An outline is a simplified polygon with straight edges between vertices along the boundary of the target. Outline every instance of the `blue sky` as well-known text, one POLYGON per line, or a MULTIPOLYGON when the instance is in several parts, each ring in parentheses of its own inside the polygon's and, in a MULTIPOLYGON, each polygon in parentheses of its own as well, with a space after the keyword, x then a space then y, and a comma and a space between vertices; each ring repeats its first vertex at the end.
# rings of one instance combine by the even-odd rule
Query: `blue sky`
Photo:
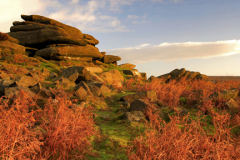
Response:
POLYGON ((97 46, 101 51, 105 51, 109 54, 117 55, 123 58, 119 63, 133 63, 137 65, 137 69, 142 72, 147 72, 148 76, 154 75, 156 76, 167 73, 176 68, 180 68, 184 67, 188 70, 195 71, 199 71, 204 74, 211 75, 227 75, 240 76, 240 23, 239 19, 240 15, 240 0, 0 0, 0 12, 1 16, 0 23, 0 31, 4 32, 8 32, 13 21, 21 21, 20 14, 38 14, 52 18, 80 29, 84 33, 91 34, 101 42, 97 46))

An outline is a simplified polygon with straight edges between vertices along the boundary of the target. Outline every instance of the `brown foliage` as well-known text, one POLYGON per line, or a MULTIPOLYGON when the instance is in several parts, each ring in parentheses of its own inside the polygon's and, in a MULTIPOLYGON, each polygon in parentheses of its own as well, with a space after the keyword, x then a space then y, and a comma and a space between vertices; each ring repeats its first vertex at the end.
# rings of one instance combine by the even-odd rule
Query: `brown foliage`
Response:
POLYGON ((198 119, 189 121, 188 117, 186 117, 181 121, 178 116, 170 116, 171 121, 167 123, 160 118, 157 113, 153 114, 153 107, 149 107, 146 114, 150 117, 150 127, 146 130, 144 134, 135 139, 132 143, 128 148, 127 153, 130 160, 143 159, 198 159, 235 159, 240 156, 240 149, 239 144, 235 143, 235 139, 231 138, 230 131, 228 127, 229 120, 230 118, 229 114, 224 114, 220 115, 216 114, 213 118, 214 124, 216 131, 213 135, 208 134, 203 128, 204 124, 205 123, 201 122, 200 113, 198 113, 198 119))
POLYGON ((36 121, 36 116, 39 111, 37 110, 28 110, 31 108, 36 107, 36 103, 23 92, 21 90, 19 94, 13 102, 9 99, 8 100, 0 99, 0 157, 3 159, 34 159, 40 150, 43 144, 38 137, 38 133, 34 131, 34 125, 36 121))
POLYGON ((5 33, 0 32, 0 41, 3 40, 1 41, 8 40, 9 39, 9 35, 5 33))
POLYGON ((95 134, 93 125, 94 123, 91 112, 91 107, 78 106, 74 106, 71 101, 68 100, 67 95, 61 92, 52 90, 55 94, 55 99, 48 99, 44 110, 40 109, 36 103, 36 99, 32 99, 21 90, 18 95, 10 99, 0 99, 0 159, 47 159, 51 158, 64 159, 83 159, 85 155, 91 151, 89 137, 95 134))
POLYGON ((93 135, 95 131, 93 126, 94 122, 90 108, 79 107, 75 107, 75 109, 68 109, 73 105, 71 101, 67 100, 66 101, 66 97, 60 97, 56 96, 54 100, 50 98, 45 106, 44 113, 43 122, 40 126, 48 132, 45 136, 45 144, 43 148, 43 152, 41 154, 44 158, 55 157, 62 159, 83 159, 85 154, 89 153, 91 144, 88 138, 93 135))
POLYGON ((6 57, 5 58, 5 63, 12 64, 17 64, 30 66, 34 66, 39 65, 39 62, 33 60, 27 56, 23 54, 17 53, 16 54, 10 55, 6 57))

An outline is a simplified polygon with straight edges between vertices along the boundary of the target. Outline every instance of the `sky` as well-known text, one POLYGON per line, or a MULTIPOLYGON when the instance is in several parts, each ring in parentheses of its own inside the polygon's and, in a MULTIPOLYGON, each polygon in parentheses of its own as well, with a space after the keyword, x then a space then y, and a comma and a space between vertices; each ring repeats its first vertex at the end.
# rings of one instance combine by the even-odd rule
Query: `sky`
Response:
POLYGON ((191 71, 197 71, 210 76, 240 76, 240 0, 0 0, 0 32, 9 32, 11 26, 13 21, 22 21, 20 17, 21 14, 31 15, 36 14, 52 18, 66 24, 76 27, 84 33, 91 34, 101 42, 96 46, 101 51, 106 51, 108 55, 117 55, 123 59, 117 64, 130 63, 135 64, 139 72, 146 72, 148 77, 152 75, 157 76, 167 73, 177 68, 185 68, 191 71))

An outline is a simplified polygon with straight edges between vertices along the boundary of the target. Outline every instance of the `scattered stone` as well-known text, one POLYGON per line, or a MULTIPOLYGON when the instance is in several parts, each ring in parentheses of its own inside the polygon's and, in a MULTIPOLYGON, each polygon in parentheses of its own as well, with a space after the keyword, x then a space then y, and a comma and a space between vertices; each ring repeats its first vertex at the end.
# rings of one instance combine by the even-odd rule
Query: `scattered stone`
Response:
POLYGON ((29 76, 33 78, 36 82, 39 82, 40 78, 39 77, 36 73, 32 72, 28 73, 27 76, 29 76))
POLYGON ((102 92, 101 92, 100 88, 95 85, 91 83, 88 83, 88 86, 90 90, 93 95, 94 96, 99 97, 100 96, 102 92))
POLYGON ((130 70, 135 68, 136 66, 136 65, 128 63, 123 64, 119 65, 119 67, 126 68, 126 69, 130 69, 130 70))
POLYGON ((143 112, 149 105, 150 107, 150 102, 149 104, 146 100, 140 99, 136 99, 138 100, 134 100, 134 101, 130 103, 130 111, 142 111, 143 112))
POLYGON ((34 86, 29 87, 30 90, 36 94, 38 94, 42 88, 41 84, 39 83, 38 83, 34 86))
POLYGON ((41 88, 39 93, 38 93, 41 98, 47 98, 45 99, 52 97, 52 95, 51 91, 45 88, 41 88))
POLYGON ((105 55, 103 58, 103 62, 106 63, 115 63, 117 61, 121 60, 121 57, 117 56, 109 55, 105 55))
POLYGON ((28 88, 20 86, 16 86, 18 87, 11 87, 5 88, 4 93, 5 96, 9 98, 13 96, 18 94, 20 90, 23 90, 26 94, 27 92, 28 96, 33 97, 35 96, 35 93, 34 93, 28 88))
POLYGON ((81 86, 77 88, 75 92, 75 94, 79 99, 80 100, 85 100, 88 95, 87 91, 81 86))
POLYGON ((81 81, 75 88, 74 90, 76 91, 79 90, 80 87, 83 87, 89 95, 92 95, 91 91, 89 87, 85 82, 81 81))
POLYGON ((32 77, 28 76, 18 76, 15 78, 15 82, 9 86, 12 87, 17 87, 17 86, 26 88, 32 86, 36 85, 37 83, 32 77))
POLYGON ((61 76, 58 78, 59 79, 55 81, 56 88, 67 88, 71 86, 74 86, 76 84, 72 82, 68 79, 61 76))
POLYGON ((56 73, 52 72, 50 72, 49 77, 51 79, 56 78, 58 75, 56 73))
POLYGON ((124 101, 133 102, 134 100, 141 99, 145 99, 143 98, 150 99, 152 101, 156 101, 157 99, 157 95, 155 90, 150 90, 152 91, 138 92, 135 94, 131 94, 124 96, 120 98, 120 101, 124 101))
POLYGON ((132 111, 130 112, 126 112, 123 116, 123 120, 125 120, 129 122, 135 121, 138 122, 144 122, 142 123, 146 122, 147 122, 147 121, 143 112, 139 111, 132 111))

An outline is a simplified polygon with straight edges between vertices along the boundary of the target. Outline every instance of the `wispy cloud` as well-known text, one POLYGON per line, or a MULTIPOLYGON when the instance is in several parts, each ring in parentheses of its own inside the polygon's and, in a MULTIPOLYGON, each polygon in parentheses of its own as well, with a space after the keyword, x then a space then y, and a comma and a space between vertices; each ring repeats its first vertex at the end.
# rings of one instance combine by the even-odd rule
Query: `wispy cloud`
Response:
POLYGON ((22 21, 20 17, 21 14, 38 14, 49 17, 76 27, 82 30, 86 31, 109 32, 113 31, 120 32, 124 32, 129 30, 121 22, 118 18, 113 16, 109 14, 105 14, 101 11, 106 10, 110 12, 114 11, 118 11, 122 5, 129 5, 135 0, 105 0, 99 1, 93 0, 83 1, 77 0, 65 1, 65 2, 57 0, 10 0, 2 0, 0 8, 0 13, 2 16, 0 20, 0 31, 4 32, 8 32, 13 21, 22 21))
POLYGON ((240 40, 230 40, 228 41, 205 42, 196 42, 174 43, 163 43, 159 45, 154 45, 145 44, 129 48, 122 48, 110 50, 107 51, 108 54, 117 55, 121 57, 122 57, 122 63, 127 63, 125 62, 137 64, 140 63, 146 63, 154 61, 163 61, 184 60, 188 59, 207 58, 213 57, 228 56, 234 54, 239 54, 240 52, 240 40))

